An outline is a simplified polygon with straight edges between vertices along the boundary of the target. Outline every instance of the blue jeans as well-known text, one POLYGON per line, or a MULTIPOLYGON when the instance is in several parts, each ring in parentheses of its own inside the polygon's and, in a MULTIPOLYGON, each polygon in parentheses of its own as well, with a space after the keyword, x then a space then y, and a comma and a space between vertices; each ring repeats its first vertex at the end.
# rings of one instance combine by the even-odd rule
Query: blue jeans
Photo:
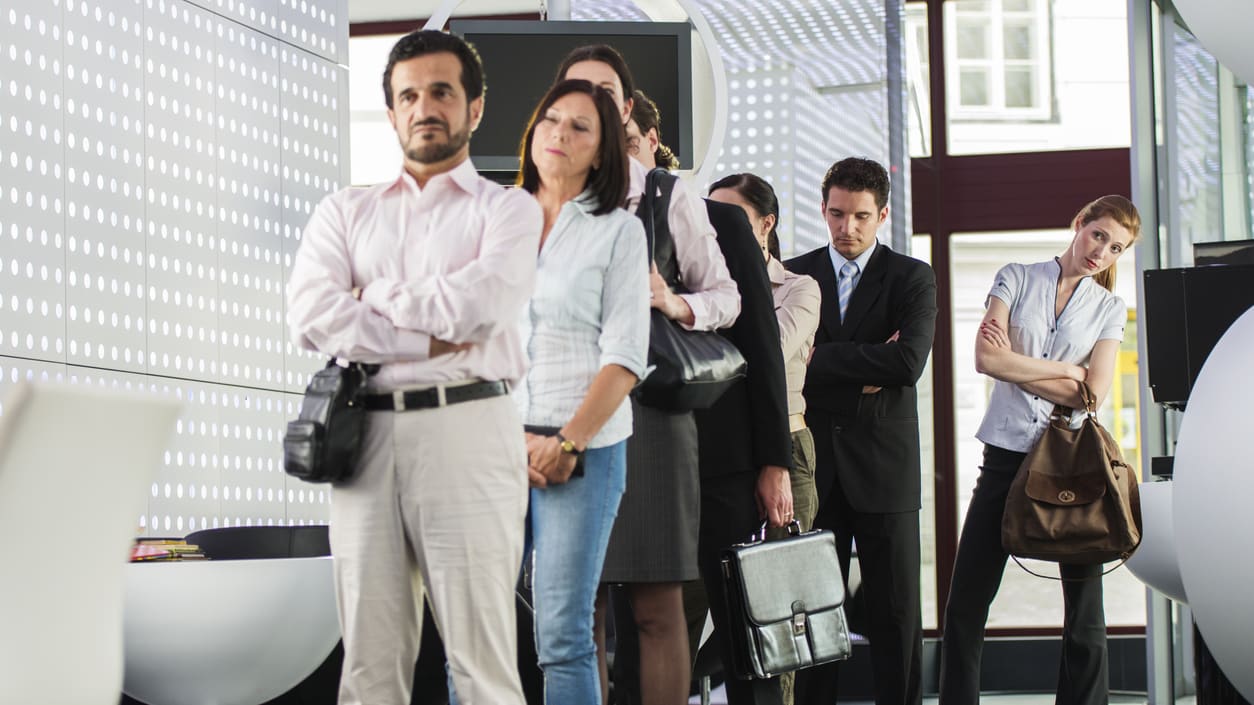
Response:
POLYGON ((608 542, 626 482, 626 440, 606 447, 585 451, 585 475, 561 485, 531 490, 530 529, 534 548, 533 593, 537 653, 545 676, 545 705, 597 705, 601 691, 593 633, 594 605, 608 542))
MULTIPOLYGON (((545 674, 545 705, 600 705, 601 691, 593 630, 595 600, 610 534, 626 484, 626 440, 609 446, 585 451, 585 476, 572 478, 565 484, 531 490, 525 557, 534 548, 532 587, 535 616, 535 637, 540 666, 545 674)), ((450 680, 450 705, 459 704, 450 680)))

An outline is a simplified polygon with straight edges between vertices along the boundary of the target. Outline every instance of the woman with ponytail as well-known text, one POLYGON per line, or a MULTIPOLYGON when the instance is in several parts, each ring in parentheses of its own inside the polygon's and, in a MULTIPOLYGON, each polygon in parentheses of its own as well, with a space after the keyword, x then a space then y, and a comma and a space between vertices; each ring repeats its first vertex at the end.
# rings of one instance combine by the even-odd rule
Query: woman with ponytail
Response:
MULTIPOLYGON (((1046 429, 1055 404, 1083 410, 1080 383, 1086 383, 1101 405, 1110 388, 1127 318, 1127 304, 1112 292, 1116 262, 1139 236, 1140 218, 1135 206, 1123 196, 1105 196, 1086 205, 1072 220, 1073 240, 1061 256, 1032 265, 1008 264, 997 273, 976 342, 976 370, 995 379, 993 392, 977 436, 985 445, 983 463, 962 529, 945 613, 940 682, 940 705, 973 705, 979 701, 981 654, 989 608, 997 592, 1008 556, 1001 544, 1002 515, 1009 486, 1026 455, 1046 429)), ((1109 701, 1108 663, 1100 565, 1060 564, 1064 607, 1062 650, 1056 705, 1103 705, 1109 701)), ((1084 414, 1073 414, 1073 426, 1078 426, 1084 414)))

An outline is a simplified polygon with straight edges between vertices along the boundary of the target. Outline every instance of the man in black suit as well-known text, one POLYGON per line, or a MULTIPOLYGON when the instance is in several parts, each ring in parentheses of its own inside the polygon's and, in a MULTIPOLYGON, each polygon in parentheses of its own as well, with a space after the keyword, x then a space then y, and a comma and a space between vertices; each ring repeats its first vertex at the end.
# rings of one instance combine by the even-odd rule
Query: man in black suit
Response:
POLYGON ((739 349, 747 362, 747 376, 728 390, 711 409, 696 411, 701 485, 701 517, 698 550, 698 560, 715 627, 713 638, 718 640, 728 678, 726 682, 729 705, 779 705, 782 701, 778 679, 740 681, 731 677, 726 600, 722 585, 721 558, 723 549, 746 540, 766 520, 775 527, 792 520, 792 499, 789 472, 792 462, 791 438, 788 427, 785 373, 771 289, 762 254, 744 211, 736 206, 707 201, 707 211, 732 279, 736 281, 741 295, 741 313, 732 327, 719 331, 739 349))
MULTIPOLYGON (((856 541, 866 606, 876 705, 916 705, 921 702, 921 628, 919 513, 921 505, 918 414, 915 385, 923 371, 933 340, 936 311, 935 276, 928 264, 893 251, 875 240, 877 231, 888 215, 889 178, 882 165, 867 159, 849 158, 832 165, 822 183, 822 210, 831 238, 830 245, 789 260, 788 269, 817 279, 822 293, 820 321, 804 390, 807 423, 814 433, 819 510, 814 526, 835 532, 842 571, 848 576, 852 541, 856 541)), ((796 684, 796 705, 831 705, 836 701, 838 668, 834 663, 798 672, 796 684)))

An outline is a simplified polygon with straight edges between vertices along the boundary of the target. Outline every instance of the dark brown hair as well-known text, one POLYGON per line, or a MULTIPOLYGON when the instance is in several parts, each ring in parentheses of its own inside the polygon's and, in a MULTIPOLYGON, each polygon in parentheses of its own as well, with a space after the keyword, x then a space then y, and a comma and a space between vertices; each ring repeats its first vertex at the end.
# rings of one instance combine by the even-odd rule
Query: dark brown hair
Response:
POLYGON ((391 79, 394 67, 396 63, 432 53, 447 52, 455 55, 461 63, 461 81, 468 103, 485 94, 485 83, 482 62, 474 47, 458 36, 434 30, 419 30, 403 36, 391 49, 383 76, 383 87, 386 105, 391 110, 394 106, 391 79))
POLYGON ((774 215, 774 221, 767 236, 769 254, 776 259, 781 259, 779 240, 777 230, 779 219, 779 201, 770 183, 753 173, 739 173, 726 176, 714 182, 709 188, 708 193, 711 194, 718 189, 727 188, 736 191, 757 213, 759 217, 774 215))
POLYGON ((653 154, 656 166, 668 169, 677 169, 680 163, 671 149, 663 143, 660 127, 660 112, 655 103, 641 90, 637 89, 632 94, 633 104, 630 118, 635 122, 643 137, 652 129, 656 131, 658 146, 653 154))
POLYGON ((888 205, 890 182, 886 169, 877 162, 866 158, 850 157, 837 162, 830 167, 823 178, 821 195, 822 201, 826 203, 831 187, 837 187, 850 192, 869 192, 874 196, 877 206, 881 210, 888 205))
POLYGON ((624 102, 632 98, 635 90, 635 85, 630 71, 622 55, 611 46, 603 44, 582 46, 573 50, 564 58, 559 67, 554 82, 565 80, 567 72, 572 65, 585 61, 596 61, 608 65, 617 75, 621 85, 624 102))
POLYGON ((620 119, 621 115, 609 91, 584 80, 562 80, 549 89, 532 115, 520 147, 520 169, 516 184, 533 195, 540 187, 540 176, 531 155, 531 149, 537 124, 556 101, 569 94, 578 93, 589 96, 594 103, 601 125, 601 137, 596 160, 600 166, 590 170, 585 186, 591 193, 597 207, 592 211, 596 216, 611 212, 626 199, 628 184, 628 169, 625 131, 620 119))

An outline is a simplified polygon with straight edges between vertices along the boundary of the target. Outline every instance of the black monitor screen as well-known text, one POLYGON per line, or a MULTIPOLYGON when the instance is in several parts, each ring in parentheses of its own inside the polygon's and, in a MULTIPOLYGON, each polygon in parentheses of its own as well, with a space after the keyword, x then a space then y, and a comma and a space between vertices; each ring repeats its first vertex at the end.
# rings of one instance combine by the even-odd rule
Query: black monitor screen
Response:
POLYGON ((649 95, 660 108, 663 142, 673 149, 683 169, 692 167, 691 38, 688 23, 516 21, 453 20, 448 28, 474 45, 483 61, 487 87, 484 117, 471 142, 471 157, 479 171, 517 171, 519 145, 530 115, 553 82, 559 62, 574 48, 592 44, 609 44, 618 50, 626 59, 637 87, 649 95))

